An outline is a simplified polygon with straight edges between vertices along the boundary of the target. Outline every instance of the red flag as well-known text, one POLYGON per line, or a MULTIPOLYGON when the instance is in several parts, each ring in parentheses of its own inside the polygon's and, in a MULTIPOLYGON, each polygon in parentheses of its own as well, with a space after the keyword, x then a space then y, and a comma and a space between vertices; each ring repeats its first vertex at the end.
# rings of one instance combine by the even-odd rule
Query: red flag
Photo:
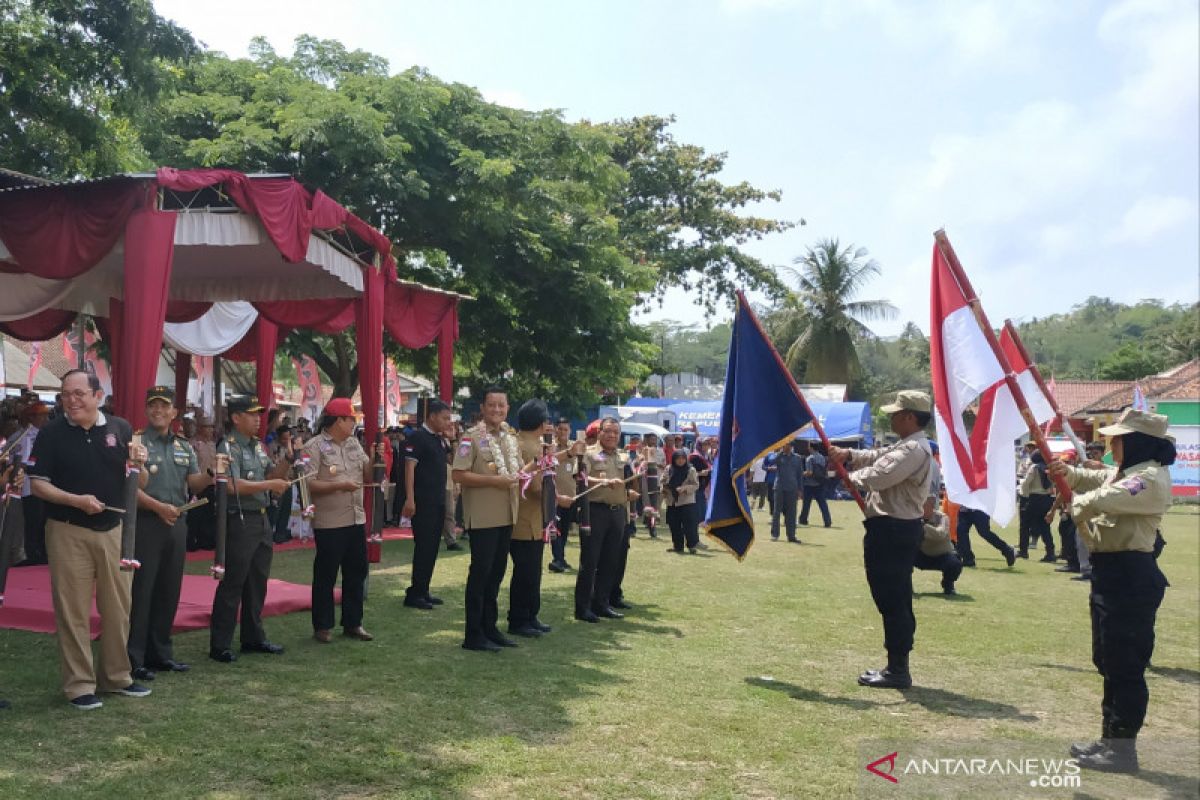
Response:
POLYGON ((404 401, 403 394, 401 390, 398 372, 394 362, 390 358, 386 360, 385 375, 385 396, 386 402, 387 424, 392 425, 398 424, 404 401))
MULTIPOLYGON (((1004 380, 1004 371, 983 334, 960 286, 936 244, 933 255, 931 295, 931 370, 934 392, 934 413, 947 493, 951 501, 986 512, 1001 525, 1008 524, 1016 510, 1014 441, 1029 430, 1004 380), (977 404, 974 428, 968 436, 963 415, 973 404, 977 404)), ((1003 335, 999 343, 1029 401, 1036 420, 1042 422, 1054 416, 1011 338, 1003 335)))
POLYGON ((293 357, 292 361, 298 377, 298 381, 302 394, 300 414, 313 423, 317 422, 322 408, 322 395, 320 379, 318 368, 314 360, 308 354, 297 359, 293 357))
POLYGON ((26 387, 28 389, 32 389, 34 385, 35 375, 42 362, 41 342, 33 342, 30 347, 29 358, 29 366, 26 387))

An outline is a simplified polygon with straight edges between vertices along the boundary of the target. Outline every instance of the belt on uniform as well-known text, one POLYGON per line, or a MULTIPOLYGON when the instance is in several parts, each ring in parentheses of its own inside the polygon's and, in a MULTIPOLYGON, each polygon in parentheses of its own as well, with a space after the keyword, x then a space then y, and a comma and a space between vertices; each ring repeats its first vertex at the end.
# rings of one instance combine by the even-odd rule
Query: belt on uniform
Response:
POLYGON ((244 510, 239 510, 236 506, 227 508, 227 515, 239 515, 243 516, 248 515, 266 515, 268 509, 264 508, 244 510))
POLYGON ((627 504, 612 504, 595 501, 591 501, 591 506, 598 506, 613 511, 623 510, 627 504))

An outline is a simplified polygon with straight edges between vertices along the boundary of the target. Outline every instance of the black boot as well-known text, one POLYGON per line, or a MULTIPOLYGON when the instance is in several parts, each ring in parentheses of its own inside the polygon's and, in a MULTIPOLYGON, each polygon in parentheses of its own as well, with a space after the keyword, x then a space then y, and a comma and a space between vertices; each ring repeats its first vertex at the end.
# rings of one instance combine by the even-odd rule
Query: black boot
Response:
POLYGON ((1135 733, 1117 730, 1114 726, 1107 741, 1107 746, 1097 752, 1080 756, 1078 760, 1080 768, 1090 769, 1102 772, 1132 774, 1139 772, 1135 733))
POLYGON ((889 656, 889 662, 887 667, 880 671, 869 670, 861 675, 858 680, 859 685, 877 688, 891 688, 904 689, 912 687, 912 681, 908 666, 908 658, 907 654, 903 656, 889 656))
POLYGON ((1092 755, 1108 748, 1109 726, 1109 720, 1106 715, 1102 722, 1102 731, 1101 738, 1092 742, 1081 742, 1073 743, 1068 750, 1073 757, 1078 758, 1087 755, 1092 755))

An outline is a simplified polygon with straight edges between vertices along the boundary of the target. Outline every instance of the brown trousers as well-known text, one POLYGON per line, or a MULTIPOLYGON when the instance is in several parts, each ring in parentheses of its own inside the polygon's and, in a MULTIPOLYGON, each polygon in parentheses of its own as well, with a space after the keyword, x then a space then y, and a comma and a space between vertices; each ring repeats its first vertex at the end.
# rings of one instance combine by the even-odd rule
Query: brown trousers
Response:
POLYGON ((46 523, 46 537, 64 694, 69 699, 99 691, 112 692, 131 684, 129 656, 126 650, 130 623, 132 573, 120 571, 121 526, 100 532, 49 519, 46 523), (89 622, 93 591, 101 619, 100 668, 94 671, 89 622))

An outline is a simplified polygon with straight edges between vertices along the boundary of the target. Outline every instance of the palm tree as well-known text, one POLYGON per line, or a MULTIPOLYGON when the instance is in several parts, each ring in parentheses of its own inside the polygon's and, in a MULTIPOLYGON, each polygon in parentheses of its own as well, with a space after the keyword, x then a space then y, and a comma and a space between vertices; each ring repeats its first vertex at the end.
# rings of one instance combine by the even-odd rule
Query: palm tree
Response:
POLYGON ((860 373, 860 365, 855 343, 856 339, 875 336, 863 321, 893 318, 898 310, 887 300, 855 300, 864 285, 882 272, 877 262, 867 259, 867 248, 842 247, 837 239, 824 239, 809 247, 805 255, 794 259, 795 268, 784 268, 797 287, 787 295, 776 315, 775 329, 781 333, 794 331, 795 339, 787 349, 785 359, 787 366, 806 383, 853 383, 860 373))

